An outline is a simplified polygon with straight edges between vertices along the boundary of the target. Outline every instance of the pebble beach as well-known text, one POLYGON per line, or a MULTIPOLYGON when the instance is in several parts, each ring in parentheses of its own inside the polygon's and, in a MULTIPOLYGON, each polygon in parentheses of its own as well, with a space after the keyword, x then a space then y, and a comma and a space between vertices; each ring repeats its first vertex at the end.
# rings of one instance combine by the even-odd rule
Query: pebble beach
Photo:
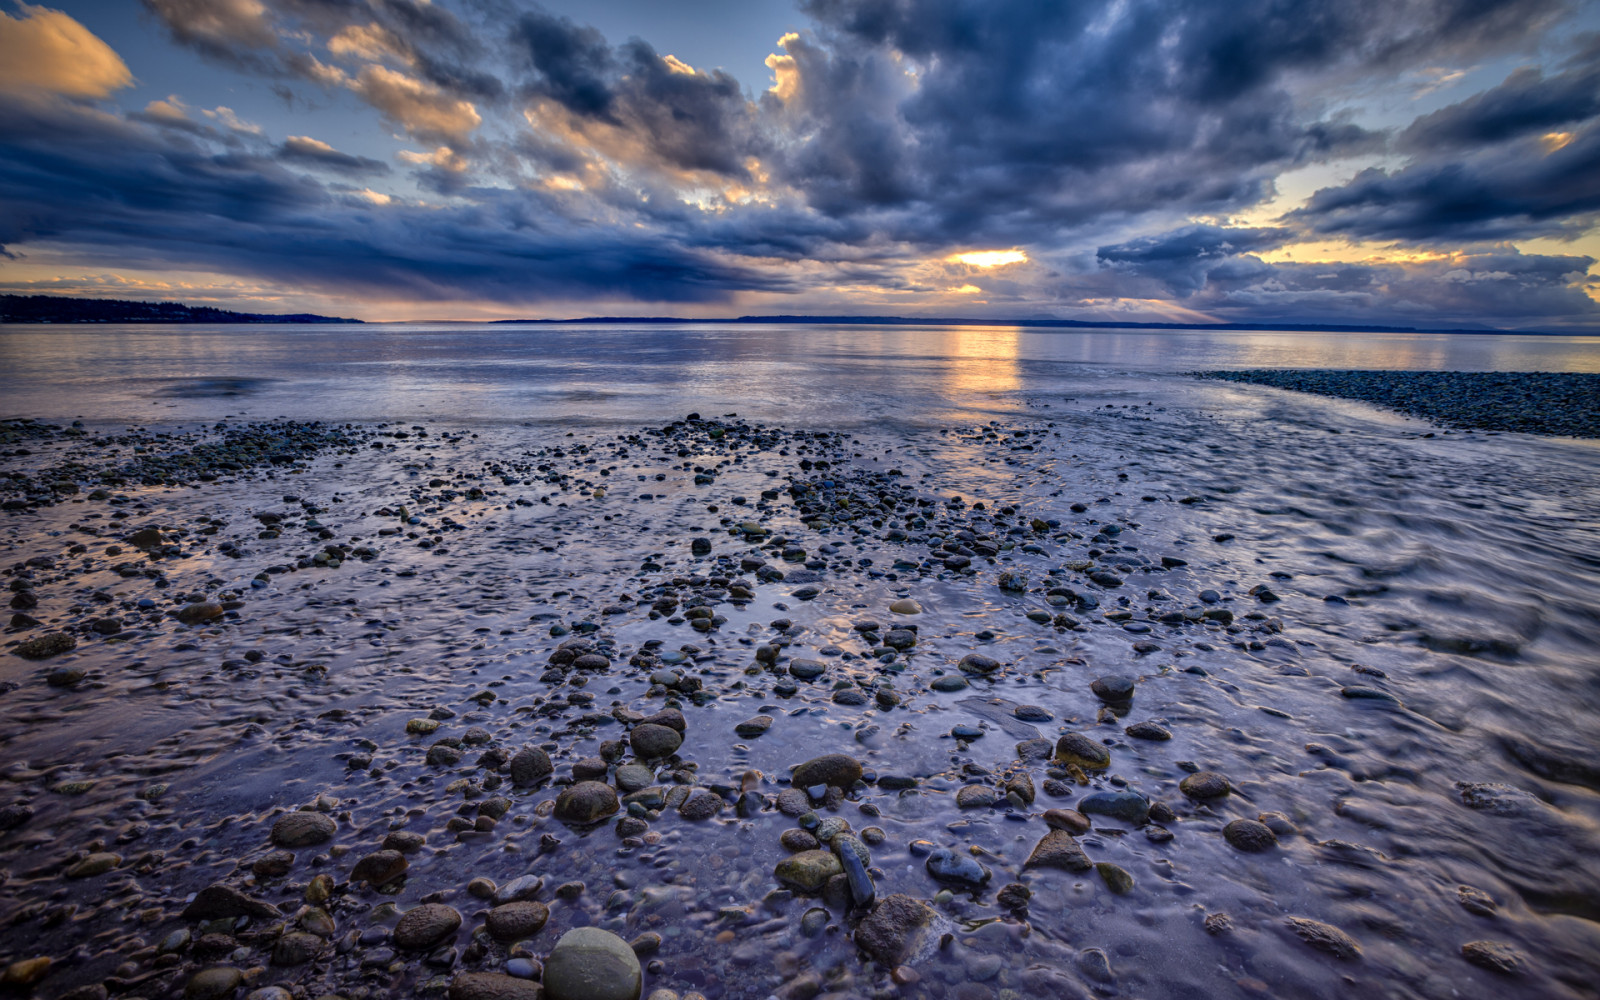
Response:
POLYGON ((1205 996, 1585 997, 1596 973, 1600 778, 1581 734, 1595 731, 1595 666, 1594 480, 1587 445, 1458 430, 1446 438, 1351 403, 1171 375, 1025 389, 1000 413, 930 419, 789 422, 728 409, 670 413, 651 423, 217 418, 149 425, 20 417, 0 424, 0 530, 11 609, 0 676, 9 710, 0 726, 0 963, 7 988, 44 997, 290 1000, 411 996, 628 1000, 1205 996))

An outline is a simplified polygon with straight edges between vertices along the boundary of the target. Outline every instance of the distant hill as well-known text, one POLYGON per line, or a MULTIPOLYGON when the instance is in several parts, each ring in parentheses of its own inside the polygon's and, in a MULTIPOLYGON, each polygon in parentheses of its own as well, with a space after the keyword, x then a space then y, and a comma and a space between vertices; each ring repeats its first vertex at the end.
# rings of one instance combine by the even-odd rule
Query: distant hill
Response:
POLYGON ((67 324, 96 323, 226 324, 233 323, 362 323, 357 319, 336 318, 310 314, 261 314, 237 312, 205 306, 192 306, 169 302, 145 302, 43 295, 22 296, 0 294, 0 323, 44 323, 67 324))

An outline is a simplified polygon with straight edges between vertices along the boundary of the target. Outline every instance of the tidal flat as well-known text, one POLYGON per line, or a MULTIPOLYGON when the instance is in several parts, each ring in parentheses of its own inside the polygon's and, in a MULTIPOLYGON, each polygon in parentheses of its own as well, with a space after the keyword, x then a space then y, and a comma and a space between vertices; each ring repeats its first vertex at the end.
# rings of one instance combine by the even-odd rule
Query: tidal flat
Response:
POLYGON ((0 533, 13 616, 0 663, 6 710, 0 724, 0 962, 7 987, 44 997, 493 998, 1031 997, 1585 997, 1600 970, 1600 725, 1600 572, 1594 453, 1583 445, 1466 432, 1426 439, 1427 426, 1261 388, 1140 381, 1108 398, 1037 393, 995 418, 804 425, 710 411, 624 425, 227 419, 162 427, 15 419, 0 426, 0 533))

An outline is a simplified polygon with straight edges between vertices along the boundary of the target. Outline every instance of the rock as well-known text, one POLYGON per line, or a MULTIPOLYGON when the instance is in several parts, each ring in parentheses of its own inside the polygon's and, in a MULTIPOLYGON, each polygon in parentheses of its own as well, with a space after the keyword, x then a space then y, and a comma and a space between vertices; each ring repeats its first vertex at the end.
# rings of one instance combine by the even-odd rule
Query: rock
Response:
POLYGON ((710 554, 712 550, 712 543, 710 539, 705 537, 696 537, 691 540, 691 554, 695 556, 705 556, 710 554))
POLYGON ((999 795, 994 788, 984 785, 968 785, 961 788, 956 794, 956 803, 960 809, 985 808, 993 807, 999 799, 999 795))
POLYGON ((792 787, 781 791, 777 797, 777 806, 780 813, 790 817, 798 817, 810 811, 810 803, 808 795, 804 788, 792 787))
POLYGON ((892 613, 904 615, 916 615, 922 612, 921 606, 914 600, 908 598, 897 600, 889 605, 889 609, 892 613))
POLYGON ((97 876, 113 870, 122 863, 122 858, 117 853, 99 852, 91 854, 67 868, 64 874, 68 879, 77 879, 97 876))
POLYGON ((189 980, 184 989, 185 1000, 222 1000, 231 996, 244 982, 244 974, 240 969, 229 967, 212 967, 197 972, 189 980))
POLYGON ((16 960, 8 964, 0 975, 0 986, 8 987, 19 990, 28 990, 48 973, 54 962, 49 956, 38 956, 33 958, 16 960))
POLYGON ((681 711, 677 709, 666 709, 640 720, 638 725, 655 725, 664 726, 676 730, 679 734, 686 733, 686 720, 681 711))
POLYGON ((1207 771, 1199 771, 1184 778, 1180 783, 1180 791, 1190 798, 1198 800, 1208 800, 1228 795, 1230 791, 1229 781, 1218 773, 1207 771))
POLYGON ((856 944, 883 967, 894 967, 913 960, 924 948, 929 930, 934 926, 935 912, 924 902, 904 894, 895 893, 885 897, 878 902, 856 928, 854 938, 856 944))
POLYGON ((284 849, 271 852, 254 862, 251 868, 252 872, 257 878, 262 880, 280 878, 288 874, 292 869, 295 858, 294 854, 284 849))
POLYGON ((1132 890, 1134 884, 1133 877, 1124 868, 1108 862, 1100 862, 1094 866, 1112 893, 1120 895, 1132 890))
POLYGON ((408 868, 408 861, 400 851, 384 849, 365 856, 356 863, 351 874, 351 881, 364 881, 374 887, 384 885, 403 876, 408 868))
POLYGON ((61 666, 50 671, 46 678, 47 685, 53 687, 70 687, 82 681, 86 675, 86 671, 82 668, 77 666, 61 666))
POLYGON ((843 867, 839 858, 831 852, 820 850, 802 851, 780 861, 774 871, 775 878, 782 886, 807 894, 815 894, 821 891, 829 878, 843 873, 843 867))
POLYGON ((21 826, 30 820, 34 815, 33 807, 20 803, 13 803, 0 808, 0 831, 8 831, 21 826))
POLYGON ((294 848, 310 846, 323 843, 332 838, 338 826, 331 816, 317 812, 297 811, 281 815, 273 825, 270 836, 273 843, 281 847, 294 848))
POLYGON ((426 840, 424 836, 413 831, 397 830, 386 835, 381 845, 382 849, 399 851, 403 853, 413 853, 425 846, 426 840))
POLYGON ((1064 830, 1072 834, 1079 834, 1087 832, 1091 825, 1089 819, 1077 810, 1057 808, 1048 810, 1043 814, 1043 818, 1049 828, 1064 830))
POLYGON ((857 907, 870 907, 875 899, 875 886, 867 869, 870 856, 864 844, 851 834, 841 834, 833 839, 833 850, 840 859, 849 887, 852 900, 857 907))
POLYGON ((1015 745, 1015 751, 1018 758, 1023 761, 1042 761, 1053 757, 1054 745, 1048 738, 1039 737, 1021 741, 1015 745))
POLYGON ((821 661, 812 659, 797 658, 790 663, 788 669, 790 674, 797 679, 804 680, 813 680, 823 675, 827 670, 826 664, 821 661))
POLYGON ((1088 815, 1095 814, 1107 816, 1136 826, 1145 823, 1150 814, 1150 804, 1144 796, 1132 791, 1095 792, 1080 800, 1077 805, 1077 812, 1088 815))
POLYGON ((816 837, 809 832, 798 828, 788 828, 780 836, 780 844, 786 849, 792 852, 797 852, 818 849, 819 843, 816 837))
POLYGON ((632 793, 648 787, 654 783, 655 775, 650 767, 635 763, 618 767, 615 776, 617 787, 625 793, 632 793))
POLYGON ((1092 864, 1074 837, 1064 829, 1051 829, 1036 845, 1024 865, 1024 869, 1043 867, 1056 868, 1074 872, 1088 871, 1092 864))
POLYGON ((1001 665, 999 661, 986 655, 974 652, 966 655, 958 662, 958 667, 962 672, 983 675, 991 674, 1000 669, 1001 665))
POLYGON ((281 936, 274 945, 271 962, 276 966, 299 966, 311 962, 327 949, 327 941, 316 935, 303 932, 291 932, 281 936))
POLYGON ((1464 943, 1461 948, 1461 955, 1470 963, 1503 975, 1521 975, 1526 972, 1529 964, 1527 955, 1509 943, 1487 940, 1480 940, 1464 943))
POLYGON ((951 693, 966 689, 969 685, 965 678, 959 674, 945 674, 935 678, 930 684, 932 690, 944 693, 951 693))
POLYGON ((510 880, 494 889, 491 897, 496 904, 500 905, 532 899, 542 890, 544 883, 543 877, 535 874, 525 874, 510 880))
POLYGON ((724 803, 722 797, 708 789, 699 789, 692 792, 678 808, 679 816, 688 821, 700 821, 712 818, 722 810, 724 803))
POLYGON ((1266 851, 1277 845, 1277 838, 1270 828, 1259 821, 1247 819, 1237 819, 1230 822, 1224 827, 1223 834, 1228 843, 1239 850, 1252 853, 1266 851))
POLYGON ((600 782, 584 781, 575 784, 562 791, 555 802, 554 814, 557 819, 575 825, 588 825, 604 819, 617 812, 620 806, 616 793, 610 786, 600 782))
POLYGON ((1457 891, 1459 904, 1471 913, 1482 916, 1493 916, 1497 911, 1497 904, 1494 898, 1487 892, 1468 885, 1459 885, 1457 891))
POLYGON ((853 758, 842 754, 829 754, 809 760, 795 768, 790 779, 792 787, 807 788, 817 785, 837 787, 848 791, 861 777, 863 772, 862 765, 853 758))
POLYGON ((1041 706, 1028 704, 1016 706, 1012 714, 1018 720, 1026 722, 1048 722, 1053 720, 1054 716, 1049 710, 1041 706))
POLYGON ((543 976, 543 985, 551 1000, 638 1000, 642 987, 642 972, 637 956, 620 937, 595 927, 584 927, 568 931, 561 937, 545 962, 543 976))
POLYGON ((202 602, 189 605, 174 613, 178 621, 187 625, 199 625, 223 617, 224 609, 221 604, 209 602, 202 602))
POLYGON ((548 906, 535 901, 517 901, 494 907, 486 916, 486 924, 489 934, 497 941, 509 943, 533 936, 545 925, 549 916, 548 906))
POLYGON ((990 880, 992 872, 969 854, 961 854, 946 848, 940 848, 931 852, 926 859, 925 867, 929 874, 938 881, 973 889, 980 888, 990 880))
POLYGON ((738 724, 735 728, 736 734, 742 738, 749 739, 758 738, 767 732, 774 722, 774 717, 767 715, 758 715, 738 724))
POLYGON ((190 922, 199 922, 248 916, 265 920, 277 919, 283 916, 276 906, 263 900, 253 899, 240 890, 220 883, 203 888, 181 913, 181 919, 190 922))
POLYGON ((1115 704, 1128 702, 1134 694, 1135 682, 1131 678, 1121 675, 1106 675, 1091 682, 1091 691, 1102 701, 1115 704))
POLYGON ((1111 759, 1109 751, 1104 745, 1082 733, 1073 732, 1062 735, 1056 742, 1056 758, 1064 763, 1074 764, 1087 769, 1102 769, 1108 767, 1111 759))
POLYGON ((643 759, 652 759, 668 757, 678 750, 684 739, 678 730, 663 725, 651 724, 642 724, 635 727, 629 734, 630 743, 635 754, 643 759))
POLYGON ((1023 807, 1030 806, 1036 799, 1036 790, 1031 776, 1025 772, 1013 776, 1003 785, 1007 800, 1016 805, 1023 807))
POLYGON ((1357 942, 1343 931, 1328 924, 1307 918, 1291 917, 1287 920, 1288 926, 1304 941, 1313 947, 1345 960, 1359 959, 1362 953, 1357 942))
POLYGON ((539 984, 530 980, 500 973, 464 972, 456 975, 449 986, 448 1000, 543 1000, 544 988, 539 984))
POLYGON ((12 649, 15 654, 24 658, 35 660, 45 659, 74 649, 77 644, 75 638, 65 633, 50 633, 21 643, 12 649))
POLYGON ((532 785, 553 773, 553 765, 545 751, 536 747, 525 747, 513 756, 509 764, 510 773, 513 784, 520 786, 532 785))
POLYGON ((462 918, 460 913, 448 905, 436 903, 420 904, 405 912, 400 918, 393 931, 393 942, 399 948, 409 950, 422 950, 429 949, 454 936, 461 926, 462 918))
POLYGON ((1153 741, 1169 741, 1172 737, 1171 732, 1154 722, 1144 721, 1129 726, 1124 729, 1125 734, 1132 738, 1153 741))

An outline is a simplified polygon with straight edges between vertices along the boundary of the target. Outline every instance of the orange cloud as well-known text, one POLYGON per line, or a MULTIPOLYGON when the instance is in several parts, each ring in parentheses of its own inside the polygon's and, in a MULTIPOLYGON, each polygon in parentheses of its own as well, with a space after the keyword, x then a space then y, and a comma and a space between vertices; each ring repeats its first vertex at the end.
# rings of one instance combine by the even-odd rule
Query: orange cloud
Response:
POLYGON ((0 12, 0 92, 42 91, 82 98, 101 98, 134 82, 132 74, 116 52, 76 20, 60 11, 21 4, 19 19, 0 12))

